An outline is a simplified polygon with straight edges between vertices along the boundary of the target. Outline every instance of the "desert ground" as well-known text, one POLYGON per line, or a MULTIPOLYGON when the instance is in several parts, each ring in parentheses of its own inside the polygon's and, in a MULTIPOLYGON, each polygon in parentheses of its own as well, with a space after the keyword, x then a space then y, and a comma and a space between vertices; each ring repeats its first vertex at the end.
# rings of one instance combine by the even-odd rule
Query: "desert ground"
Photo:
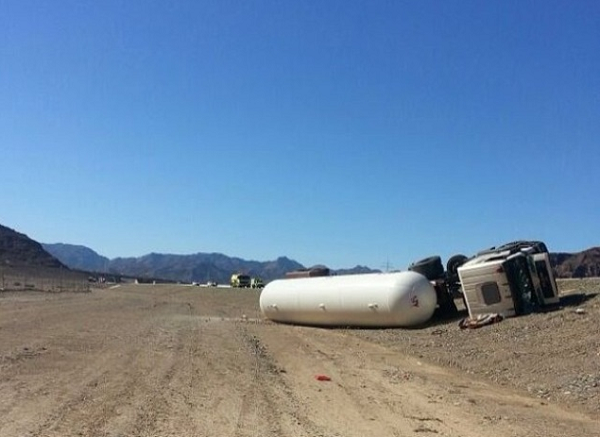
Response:
POLYGON ((277 324, 263 319, 259 311, 259 291, 172 285, 122 285, 84 293, 0 292, 0 437, 27 436, 98 436, 117 437, 144 436, 285 437, 442 436, 457 437, 506 436, 575 437, 600 436, 600 286, 598 281, 576 280, 560 282, 565 295, 561 307, 551 312, 514 318, 474 330, 460 330, 457 319, 433 322, 419 329, 328 329, 277 324))

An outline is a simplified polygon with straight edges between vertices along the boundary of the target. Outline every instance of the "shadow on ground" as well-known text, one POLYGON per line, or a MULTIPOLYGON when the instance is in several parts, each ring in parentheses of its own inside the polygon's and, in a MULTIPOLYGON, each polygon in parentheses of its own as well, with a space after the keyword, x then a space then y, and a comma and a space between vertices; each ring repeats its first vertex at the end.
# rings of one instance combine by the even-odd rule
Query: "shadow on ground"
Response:
POLYGON ((576 294, 571 294, 560 297, 559 307, 568 307, 579 306, 592 299, 596 298, 598 295, 598 293, 574 293, 576 294))

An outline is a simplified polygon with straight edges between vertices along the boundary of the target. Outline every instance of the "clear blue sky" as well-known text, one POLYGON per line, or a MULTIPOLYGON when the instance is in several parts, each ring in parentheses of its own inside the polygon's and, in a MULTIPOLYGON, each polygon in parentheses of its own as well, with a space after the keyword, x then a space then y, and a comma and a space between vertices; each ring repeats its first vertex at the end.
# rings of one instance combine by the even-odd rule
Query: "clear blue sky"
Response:
POLYGON ((374 268, 405 268, 411 261, 433 255, 471 254, 479 249, 517 239, 541 239, 554 251, 578 251, 600 244, 600 1, 420 1, 229 1, 49 1, 0 0, 0 222, 44 243, 83 244, 108 257, 143 255, 152 252, 186 254, 211 251, 264 262, 285 255, 305 265, 324 264, 336 269, 362 264, 374 268))

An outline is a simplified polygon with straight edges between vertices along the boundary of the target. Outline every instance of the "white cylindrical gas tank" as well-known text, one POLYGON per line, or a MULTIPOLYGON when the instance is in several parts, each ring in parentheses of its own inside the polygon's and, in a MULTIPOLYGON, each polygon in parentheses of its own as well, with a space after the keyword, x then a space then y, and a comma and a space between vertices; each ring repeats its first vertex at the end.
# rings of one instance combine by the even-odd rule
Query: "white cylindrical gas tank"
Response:
POLYGON ((410 271, 395 273, 382 273, 274 280, 265 286, 260 295, 260 309, 266 318, 278 322, 319 326, 391 327, 408 327, 418 325, 429 320, 435 311, 437 300, 435 289, 424 275, 410 271))

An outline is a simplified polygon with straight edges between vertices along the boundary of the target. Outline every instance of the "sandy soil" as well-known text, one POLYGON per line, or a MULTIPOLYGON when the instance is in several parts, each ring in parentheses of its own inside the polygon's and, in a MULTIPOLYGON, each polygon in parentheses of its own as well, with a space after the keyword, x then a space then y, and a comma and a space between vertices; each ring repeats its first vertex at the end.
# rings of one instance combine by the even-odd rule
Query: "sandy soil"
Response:
POLYGON ((263 437, 454 436, 547 436, 576 437, 600 435, 598 386, 600 381, 599 306, 594 288, 578 282, 563 308, 552 313, 511 319, 475 331, 460 331, 456 319, 415 330, 372 330, 326 329, 275 324, 261 319, 257 291, 177 286, 128 285, 85 293, 0 293, 0 436, 259 436, 263 437), (318 375, 328 376, 330 381, 317 380, 318 375))

